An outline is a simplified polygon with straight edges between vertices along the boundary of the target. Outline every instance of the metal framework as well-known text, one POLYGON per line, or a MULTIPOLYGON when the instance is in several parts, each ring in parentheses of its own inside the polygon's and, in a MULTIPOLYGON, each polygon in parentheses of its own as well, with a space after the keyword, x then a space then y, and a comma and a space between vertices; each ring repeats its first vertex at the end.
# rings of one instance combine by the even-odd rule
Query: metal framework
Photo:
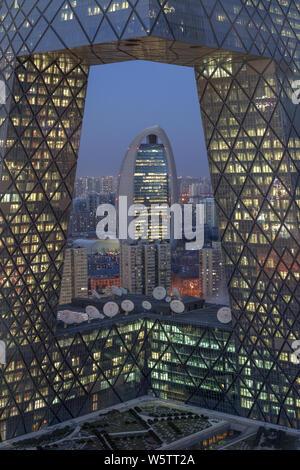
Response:
MULTIPOLYGON (((6 94, 0 106, 0 139, 1 175, 0 189, 1 251, 0 283, 1 337, 7 348, 7 363, 1 370, 0 428, 4 437, 24 433, 48 423, 61 406, 74 416, 80 412, 79 408, 69 409, 65 394, 72 393, 73 382, 80 380, 75 367, 68 368, 69 380, 59 373, 67 360, 55 334, 56 311, 80 136, 89 66, 131 60, 149 60, 194 67, 206 138, 234 320, 232 336, 236 346, 236 362, 232 385, 237 387, 239 414, 299 427, 299 366, 290 362, 291 342, 300 337, 299 313, 300 295, 300 249, 299 218, 300 196, 300 107, 292 103, 292 82, 300 79, 300 0, 294 0, 56 0, 5 0, 0 2, 0 80, 4 82, 6 94)), ((217 385, 230 401, 230 387, 222 382, 217 385)), ((81 399, 90 399, 89 387, 81 386, 81 399)))

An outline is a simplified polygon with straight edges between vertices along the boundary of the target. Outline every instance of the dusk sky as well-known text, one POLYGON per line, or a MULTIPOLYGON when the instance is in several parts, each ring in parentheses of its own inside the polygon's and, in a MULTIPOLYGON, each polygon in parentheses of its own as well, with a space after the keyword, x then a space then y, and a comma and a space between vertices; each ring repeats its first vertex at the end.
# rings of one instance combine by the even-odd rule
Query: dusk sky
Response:
POLYGON ((127 148, 133 138, 145 128, 154 125, 159 125, 166 131, 172 146, 176 162, 178 175, 208 176, 208 167, 199 106, 193 69, 184 67, 140 61, 130 62, 93 67, 90 74, 82 134, 77 176, 94 176, 118 174, 127 148))

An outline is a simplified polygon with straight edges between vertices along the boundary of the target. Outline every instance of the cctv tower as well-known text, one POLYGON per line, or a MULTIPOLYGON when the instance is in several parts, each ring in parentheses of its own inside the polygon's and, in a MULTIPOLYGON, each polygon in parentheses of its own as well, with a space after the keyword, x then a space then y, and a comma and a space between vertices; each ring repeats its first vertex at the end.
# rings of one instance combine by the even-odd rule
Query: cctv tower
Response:
POLYGON ((37 429, 42 425, 81 414, 87 409, 92 387, 80 382, 76 369, 60 348, 55 332, 56 315, 83 114, 89 67, 128 60, 149 60, 194 68, 206 139, 233 316, 232 340, 236 349, 232 383, 224 383, 221 373, 214 373, 214 392, 211 403, 217 409, 228 404, 240 415, 296 427, 300 425, 299 366, 291 360, 293 340, 300 339, 300 239, 299 228, 300 188, 300 107, 292 98, 294 81, 300 80, 300 0, 143 0, 133 1, 87 0, 81 1, 57 0, 6 0, 0 2, 0 78, 1 82, 0 129, 1 180, 0 185, 0 241, 1 257, 0 280, 0 338, 6 344, 6 361, 1 367, 0 432, 7 437, 37 429), (66 381, 61 378, 61 368, 67 368, 66 381))

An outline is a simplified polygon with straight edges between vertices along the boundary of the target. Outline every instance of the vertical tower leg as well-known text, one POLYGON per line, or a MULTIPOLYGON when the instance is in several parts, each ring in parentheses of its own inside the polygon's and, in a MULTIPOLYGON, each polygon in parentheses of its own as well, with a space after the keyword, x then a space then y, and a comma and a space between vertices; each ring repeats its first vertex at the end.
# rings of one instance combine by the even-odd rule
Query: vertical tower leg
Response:
POLYGON ((6 345, 6 364, 1 366, 1 394, 5 401, 5 407, 0 409, 0 420, 15 416, 15 420, 10 420, 10 426, 15 426, 15 430, 6 430, 9 434, 25 432, 41 425, 45 416, 39 410, 47 403, 49 407, 55 396, 53 380, 56 372, 51 351, 55 342, 55 323, 63 261, 63 252, 66 240, 70 212, 89 68, 77 62, 71 56, 63 55, 44 54, 19 58, 16 62, 13 74, 8 82, 6 106, 1 106, 1 133, 6 145, 2 150, 2 170, 0 186, 0 299, 1 319, 0 338, 6 345), (26 410, 30 420, 25 422, 24 415, 26 410))
POLYGON ((237 354, 236 375, 239 384, 241 413, 246 416, 261 419, 268 419, 275 423, 296 426, 300 416, 296 414, 299 403, 299 367, 291 362, 291 344, 294 339, 300 339, 299 311, 300 307, 300 241, 299 226, 300 216, 299 117, 289 97, 289 78, 280 73, 272 60, 246 60, 227 56, 226 59, 207 62, 195 68, 196 77, 208 151, 210 169, 216 202, 233 317, 233 323, 237 354))

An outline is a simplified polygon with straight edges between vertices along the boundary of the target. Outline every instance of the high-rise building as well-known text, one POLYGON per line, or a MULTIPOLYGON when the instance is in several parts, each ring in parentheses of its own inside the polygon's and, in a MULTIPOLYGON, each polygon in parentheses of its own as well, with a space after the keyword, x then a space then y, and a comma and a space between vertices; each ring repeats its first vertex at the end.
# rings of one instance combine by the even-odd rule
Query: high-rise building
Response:
POLYGON ((125 242, 120 244, 120 282, 121 286, 126 288, 130 293, 139 294, 151 295, 156 286, 162 286, 169 290, 171 286, 171 254, 170 243, 166 242, 140 243, 142 242, 125 242))
POLYGON ((188 176, 184 177, 178 177, 179 195, 179 199, 180 203, 184 204, 191 203, 200 203, 204 198, 212 196, 212 189, 210 179, 209 177, 195 177, 188 176))
MULTIPOLYGON (((160 243, 156 243, 155 252, 156 255, 155 258, 157 265, 155 269, 155 281, 156 285, 165 287, 167 291, 170 291, 171 283, 171 247, 170 243, 166 242, 162 242, 160 243)), ((146 247, 146 251, 149 251, 147 258, 149 259, 153 256, 151 252, 150 247, 146 247)), ((147 291, 149 295, 152 291, 148 284, 147 291)))
POLYGON ((107 195, 113 193, 115 193, 117 189, 117 178, 113 176, 104 176, 99 178, 99 192, 107 195))
MULTIPOLYGON (((164 131, 158 125, 143 130, 133 141, 130 145, 123 160, 120 173, 118 195, 118 201, 121 196, 127 196, 128 203, 143 204, 148 209, 152 203, 158 205, 171 204, 177 200, 177 180, 175 163, 170 143, 164 131)), ((171 284, 171 269, 170 244, 161 241, 168 236, 168 229, 161 219, 154 223, 149 214, 144 220, 148 227, 146 239, 141 240, 137 243, 121 243, 120 270, 121 285, 127 288, 131 293, 144 294, 151 294, 155 286, 162 285, 169 289, 171 284), (147 243, 154 240, 156 243, 147 243)), ((159 208, 155 213, 159 216, 159 208)), ((170 236, 171 238, 171 220, 170 222, 170 236)), ((135 239, 139 238, 138 232, 135 239)), ((129 218, 129 222, 133 219, 129 218)))
POLYGON ((121 243, 120 248, 120 283, 122 287, 126 288, 129 292, 138 294, 142 294, 144 289, 145 282, 144 281, 144 274, 145 270, 144 261, 144 246, 140 244, 121 243))
MULTIPOLYGON (((0 432, 9 437, 37 429, 52 422, 76 416, 90 403, 95 378, 91 367, 89 385, 80 383, 80 377, 60 347, 55 328, 65 246, 71 205, 87 83, 90 65, 104 64, 132 59, 165 62, 194 68, 205 133, 233 318, 230 340, 215 352, 214 362, 205 371, 212 376, 214 364, 218 361, 217 377, 228 366, 223 360, 231 342, 236 351, 230 362, 232 372, 228 381, 214 382, 214 387, 222 388, 221 399, 237 413, 247 417, 300 428, 299 402, 300 398, 299 366, 290 360, 293 341, 300 338, 300 290, 299 177, 300 109, 293 97, 300 76, 299 15, 299 0, 218 0, 211 2, 204 0, 170 0, 165 4, 141 0, 135 3, 111 1, 106 9, 98 2, 48 2, 41 11, 39 0, 25 0, 21 2, 0 2, 0 53, 0 80, 4 82, 5 95, 0 106, 0 148, 1 170, 0 195, 0 267, 1 340, 7 344, 6 364, 1 370, 0 432), (55 383, 64 367, 61 388, 55 383)), ((182 379, 174 378, 185 383, 188 365, 182 362, 182 379)), ((208 405, 214 407, 216 392, 210 389, 208 405)), ((108 387, 118 386, 117 378, 108 387)), ((73 363, 79 362, 75 350, 73 363)), ((199 388, 193 379, 190 385, 199 388)))
POLYGON ((181 204, 188 204, 193 196, 193 185, 194 187, 194 192, 195 190, 195 185, 199 182, 196 178, 188 177, 182 177, 178 180, 180 181, 179 198, 181 204))
POLYGON ((74 197, 87 197, 91 193, 98 193, 102 195, 106 195, 107 196, 111 194, 115 194, 117 189, 117 177, 111 176, 100 176, 88 177, 79 177, 75 182, 74 197))
POLYGON ((201 201, 204 205, 204 223, 211 227, 217 227, 216 210, 214 198, 205 198, 201 201))
POLYGON ((107 202, 105 197, 93 191, 89 193, 84 197, 78 197, 73 200, 72 212, 70 218, 70 235, 76 236, 76 234, 85 233, 95 233, 96 228, 97 220, 96 214, 97 208, 101 203, 107 202))
MULTIPOLYGON (((123 160, 120 172, 118 195, 118 201, 121 196, 127 196, 128 204, 142 204, 148 208, 152 205, 161 205, 166 204, 170 205, 177 201, 177 176, 175 163, 171 145, 165 132, 159 126, 154 126, 146 129, 139 134, 132 142, 129 147, 123 160)), ((165 223, 161 220, 157 223, 152 223, 152 219, 149 215, 145 221, 148 225, 147 236, 147 240, 159 240, 168 238, 168 230, 165 223)), ((159 209, 152 212, 159 216, 160 214, 159 209)), ((138 232, 135 239, 139 238, 138 232)), ((129 223, 132 219, 133 218, 129 218, 129 223)))
POLYGON ((73 235, 86 232, 90 230, 90 212, 88 206, 88 202, 86 197, 81 197, 73 199, 72 211, 70 217, 69 231, 70 235, 73 235))
POLYGON ((65 248, 64 259, 63 274, 61 284, 59 302, 60 305, 69 303, 72 301, 73 283, 72 274, 73 276, 72 269, 72 250, 68 247, 66 250, 65 248))
POLYGON ((87 252, 85 248, 67 248, 65 251, 64 265, 59 302, 59 304, 66 304, 71 302, 73 298, 80 297, 88 297, 88 283, 87 252))
POLYGON ((224 297, 227 292, 225 278, 225 272, 224 263, 222 257, 221 243, 212 241, 212 247, 204 247, 199 252, 199 267, 200 291, 202 296, 209 301, 220 299, 223 301, 224 297))
POLYGON ((96 213, 97 208, 102 201, 100 194, 99 194, 95 192, 92 192, 88 194, 87 199, 87 203, 89 212, 95 215, 96 213))

